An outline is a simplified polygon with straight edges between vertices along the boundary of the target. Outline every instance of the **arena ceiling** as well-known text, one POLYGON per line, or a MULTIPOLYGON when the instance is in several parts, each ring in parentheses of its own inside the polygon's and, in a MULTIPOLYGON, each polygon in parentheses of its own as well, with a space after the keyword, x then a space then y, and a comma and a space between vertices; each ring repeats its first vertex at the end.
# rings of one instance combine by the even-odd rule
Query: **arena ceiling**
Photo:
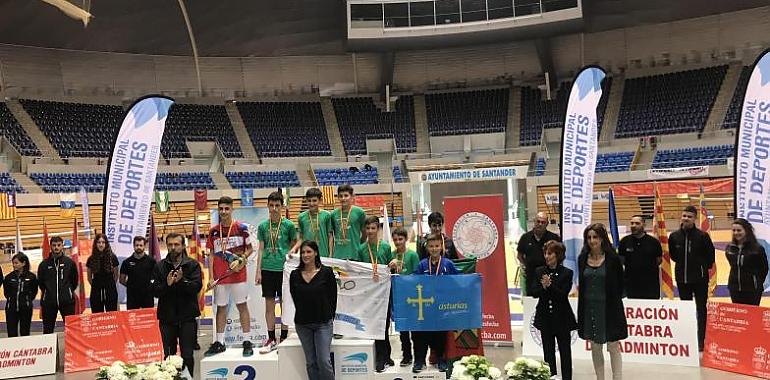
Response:
MULTIPOLYGON (((171 55, 192 55, 184 21, 176 0, 91 0, 91 13, 95 16, 85 29, 80 21, 71 19, 52 6, 38 0, 0 0, 0 43, 30 46, 81 50, 171 55)), ((337 54, 346 51, 346 17, 345 0, 186 0, 187 7, 201 56, 255 56, 337 54)), ((704 16, 753 8, 770 4, 767 0, 584 0, 584 23, 581 30, 590 32, 704 16)), ((553 30, 545 32, 551 35, 560 32, 553 30)), ((83 0, 70 0, 77 5, 83 0)))

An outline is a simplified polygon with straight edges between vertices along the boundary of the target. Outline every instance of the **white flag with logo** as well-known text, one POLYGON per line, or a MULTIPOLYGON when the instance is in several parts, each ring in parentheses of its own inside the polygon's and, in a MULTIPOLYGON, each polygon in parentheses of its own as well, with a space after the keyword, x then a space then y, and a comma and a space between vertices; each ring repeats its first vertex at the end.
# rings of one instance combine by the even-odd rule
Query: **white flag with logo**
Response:
MULTIPOLYGON (((374 282, 371 264, 331 258, 321 258, 323 265, 330 267, 334 270, 338 288, 336 313, 334 324, 334 333, 353 338, 372 339, 385 339, 387 311, 390 294, 390 274, 387 265, 377 265, 379 280, 374 282)), ((289 289, 289 276, 299 263, 298 255, 286 260, 283 277, 283 303, 281 320, 289 325, 294 325, 295 308, 289 289)))

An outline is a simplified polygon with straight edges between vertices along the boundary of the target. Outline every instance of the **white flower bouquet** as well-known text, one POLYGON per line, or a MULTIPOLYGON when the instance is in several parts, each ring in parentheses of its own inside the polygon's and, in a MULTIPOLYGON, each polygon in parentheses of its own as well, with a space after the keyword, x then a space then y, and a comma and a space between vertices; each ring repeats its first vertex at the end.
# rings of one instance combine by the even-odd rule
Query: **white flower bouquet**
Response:
POLYGON ((123 363, 122 361, 116 361, 110 366, 102 366, 96 376, 96 380, 188 380, 181 375, 183 365, 183 361, 181 357, 175 355, 169 357, 162 361, 153 363, 136 365, 123 363))
POLYGON ((501 369, 496 368, 486 357, 475 355, 463 356, 459 361, 454 362, 452 370, 451 379, 458 380, 500 380, 504 379, 501 369))
POLYGON ((536 360, 522 357, 518 357, 515 361, 507 363, 504 367, 506 378, 510 380, 547 380, 551 378, 550 368, 546 363, 536 360))

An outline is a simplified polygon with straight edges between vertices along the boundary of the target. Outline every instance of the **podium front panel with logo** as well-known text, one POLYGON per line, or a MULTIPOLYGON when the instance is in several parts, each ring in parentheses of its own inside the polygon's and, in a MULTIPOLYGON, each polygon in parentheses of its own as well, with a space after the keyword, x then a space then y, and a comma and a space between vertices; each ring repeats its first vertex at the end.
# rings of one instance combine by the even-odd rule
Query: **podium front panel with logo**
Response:
MULTIPOLYGON (((374 340, 356 339, 333 339, 332 344, 332 358, 336 380, 373 380, 374 366, 374 340)), ((297 335, 293 333, 288 339, 279 345, 278 354, 280 370, 280 380, 307 380, 307 376, 304 353, 297 335)))

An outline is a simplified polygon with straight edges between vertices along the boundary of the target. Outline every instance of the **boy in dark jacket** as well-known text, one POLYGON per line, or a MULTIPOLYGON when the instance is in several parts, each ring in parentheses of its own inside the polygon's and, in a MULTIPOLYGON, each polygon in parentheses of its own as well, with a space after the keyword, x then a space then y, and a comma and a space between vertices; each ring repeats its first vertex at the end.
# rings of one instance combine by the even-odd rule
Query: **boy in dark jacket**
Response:
POLYGON ((196 319, 200 314, 198 303, 198 294, 202 287, 202 276, 200 266, 197 262, 189 258, 186 252, 185 237, 176 233, 171 233, 166 236, 166 243, 168 251, 167 257, 159 262, 154 271, 151 286, 151 290, 154 296, 158 298, 157 315, 164 348, 164 355, 167 356, 175 352, 178 343, 183 361, 190 374, 194 374, 194 363, 193 350, 196 340, 196 319))
POLYGON ((698 324, 699 349, 702 353, 705 337, 705 331, 707 311, 706 307, 708 296, 708 283, 709 279, 708 270, 715 261, 715 248, 709 235, 695 227, 695 219, 697 215, 697 209, 693 206, 687 206, 682 212, 680 229, 671 233, 669 237, 669 250, 671 258, 676 264, 675 269, 675 275, 681 301, 695 298, 698 324))
POLYGON ((73 260, 64 255, 63 241, 61 237, 55 236, 50 239, 51 252, 50 256, 39 264, 38 271, 38 279, 41 292, 41 303, 44 334, 53 333, 57 316, 59 312, 63 319, 68 315, 75 315, 75 301, 74 294, 79 284, 77 268, 73 260))

